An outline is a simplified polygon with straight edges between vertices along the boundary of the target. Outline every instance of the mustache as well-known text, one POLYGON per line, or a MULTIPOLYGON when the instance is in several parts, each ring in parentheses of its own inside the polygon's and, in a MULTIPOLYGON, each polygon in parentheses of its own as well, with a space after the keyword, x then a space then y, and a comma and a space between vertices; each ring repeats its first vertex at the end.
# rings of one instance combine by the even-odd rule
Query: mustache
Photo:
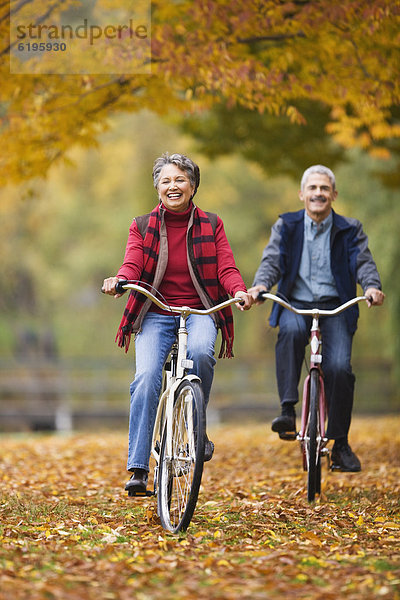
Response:
POLYGON ((312 202, 316 201, 323 202, 323 203, 327 202, 327 198, 326 198, 322 196, 314 196, 310 198, 311 203, 312 202))

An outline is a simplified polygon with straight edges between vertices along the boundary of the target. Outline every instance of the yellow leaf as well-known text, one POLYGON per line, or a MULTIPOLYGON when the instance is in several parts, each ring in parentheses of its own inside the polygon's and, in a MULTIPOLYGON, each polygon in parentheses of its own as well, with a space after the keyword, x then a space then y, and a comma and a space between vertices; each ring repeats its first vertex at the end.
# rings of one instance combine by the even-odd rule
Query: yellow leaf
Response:
POLYGON ((306 533, 302 534, 302 537, 308 540, 313 544, 319 546, 323 545, 319 537, 314 533, 310 531, 311 532, 304 532, 306 533))
POLYGON ((230 564, 227 560, 223 559, 222 559, 217 562, 218 567, 219 566, 230 566, 230 564))
POLYGON ((98 522, 96 518, 94 517, 90 517, 88 520, 88 522, 96 524, 98 524, 98 522))
POLYGON ((215 538, 219 538, 222 537, 223 534, 221 530, 216 530, 214 533, 213 537, 215 538))
POLYGON ((194 536, 196 538, 202 537, 208 533, 205 531, 199 531, 195 533, 194 536))
POLYGON ((153 510, 151 508, 147 508, 146 511, 146 516, 147 522, 148 524, 151 520, 153 516, 153 510))
POLYGON ((399 529, 400 528, 400 524, 395 522, 390 521, 386 521, 384 526, 387 528, 395 529, 399 529))

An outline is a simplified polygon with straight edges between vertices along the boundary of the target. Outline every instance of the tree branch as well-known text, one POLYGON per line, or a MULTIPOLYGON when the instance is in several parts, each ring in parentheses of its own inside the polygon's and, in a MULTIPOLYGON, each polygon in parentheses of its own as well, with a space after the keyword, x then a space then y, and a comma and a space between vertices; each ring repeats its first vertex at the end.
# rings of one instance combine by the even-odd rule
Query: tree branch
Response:
MULTIPOLYGON (((116 85, 123 87, 129 84, 130 80, 123 77, 118 78, 92 88, 84 93, 78 95, 77 99, 73 102, 59 106, 53 109, 48 110, 48 114, 55 113, 60 111, 64 111, 69 108, 76 105, 80 104, 83 99, 90 95, 108 87, 116 85)), ((136 93, 141 90, 143 86, 138 86, 131 91, 134 93, 136 93)), ((120 95, 116 96, 111 96, 112 102, 115 102, 115 100, 119 99, 120 95)), ((99 110, 96 108, 86 114, 91 114, 99 110)), ((51 100, 53 101, 58 96, 52 96, 51 100)), ((63 94, 62 97, 66 97, 63 94)))
POLYGON ((261 42, 265 41, 270 42, 282 41, 290 39, 299 38, 304 38, 307 36, 302 32, 295 34, 283 34, 277 35, 261 36, 257 36, 249 38, 237 38, 237 42, 246 44, 250 43, 261 42))

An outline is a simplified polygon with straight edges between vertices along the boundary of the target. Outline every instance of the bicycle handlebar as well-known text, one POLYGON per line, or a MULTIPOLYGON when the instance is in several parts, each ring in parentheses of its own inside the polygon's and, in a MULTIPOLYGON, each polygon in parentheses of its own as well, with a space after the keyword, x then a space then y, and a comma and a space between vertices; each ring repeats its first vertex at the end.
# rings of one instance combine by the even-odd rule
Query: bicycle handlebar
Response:
POLYGON ((186 306, 180 307, 169 306, 165 304, 157 298, 148 290, 137 284, 122 280, 117 283, 115 288, 117 293, 122 294, 125 290, 131 289, 141 293, 148 297, 150 300, 160 308, 169 312, 181 314, 185 313, 190 314, 209 315, 235 303, 243 303, 242 298, 233 298, 207 309, 194 309, 186 306))
POLYGON ((269 299, 277 303, 291 311, 297 314, 306 316, 307 315, 330 315, 330 316, 338 314, 349 308, 362 301, 366 301, 368 297, 364 296, 356 297, 350 300, 334 309, 329 310, 325 309, 311 308, 313 309, 299 309, 294 307, 289 303, 274 294, 267 292, 259 292, 258 299, 263 301, 269 299))

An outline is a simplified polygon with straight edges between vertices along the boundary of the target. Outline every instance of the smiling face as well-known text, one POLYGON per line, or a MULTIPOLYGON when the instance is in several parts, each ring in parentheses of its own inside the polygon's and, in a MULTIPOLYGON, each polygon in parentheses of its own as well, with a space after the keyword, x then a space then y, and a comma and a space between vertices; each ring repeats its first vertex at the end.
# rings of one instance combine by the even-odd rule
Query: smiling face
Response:
POLYGON ((304 202, 306 212, 312 220, 318 223, 327 218, 331 211, 333 202, 337 195, 337 191, 333 189, 332 183, 327 175, 319 173, 310 174, 305 183, 303 190, 300 191, 299 196, 301 201, 304 202))
POLYGON ((170 210, 176 212, 184 212, 188 207, 195 187, 191 185, 188 175, 173 163, 167 164, 162 168, 159 179, 158 188, 159 197, 165 207, 170 210))

